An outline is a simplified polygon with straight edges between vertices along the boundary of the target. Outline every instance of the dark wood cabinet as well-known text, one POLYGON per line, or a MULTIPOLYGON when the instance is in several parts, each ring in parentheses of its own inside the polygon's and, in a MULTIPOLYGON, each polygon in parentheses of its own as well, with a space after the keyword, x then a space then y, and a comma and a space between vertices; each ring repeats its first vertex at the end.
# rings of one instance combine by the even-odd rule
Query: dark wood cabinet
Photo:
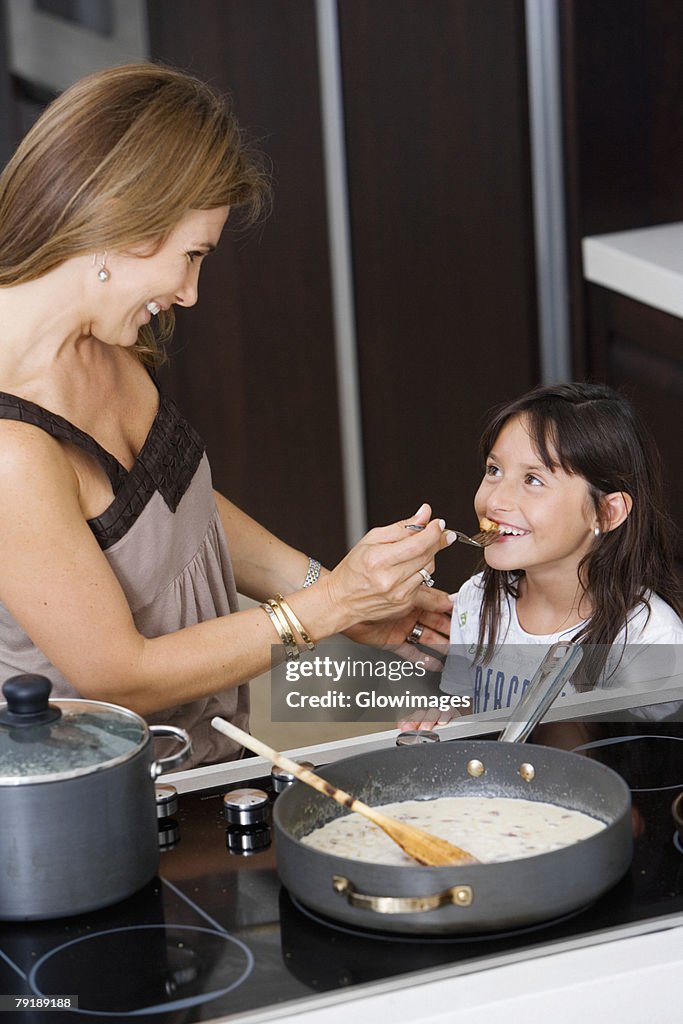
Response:
POLYGON ((567 222, 571 279, 573 354, 576 374, 595 374, 596 370, 587 323, 581 257, 582 237, 683 220, 683 9, 679 0, 563 0, 558 5, 562 31, 567 222))
MULTIPOLYGON (((525 392, 537 379, 537 336, 523 9, 517 2, 482 3, 477 0, 432 0, 426 5, 406 0, 341 1, 339 6, 362 407, 369 516, 374 523, 409 514, 425 499, 453 525, 465 530, 475 525, 471 502, 478 475, 477 446, 482 417, 492 405, 525 392)), ((454 562, 453 585, 473 568, 472 554, 460 550, 446 556, 454 562)))
POLYGON ((683 522, 683 487, 680 481, 680 411, 683 392, 683 320, 583 280, 581 238, 683 220, 683 8, 677 0, 564 0, 558 6, 562 27, 567 213, 573 353, 576 375, 604 381, 627 393, 651 427, 661 452, 671 512, 679 527, 683 522))
MULTIPOLYGON (((367 511, 371 526, 410 515, 424 499, 457 528, 475 527, 471 501, 480 475, 476 451, 481 418, 491 406, 523 392, 536 382, 538 371, 523 4, 520 0, 483 4, 476 0, 340 0, 338 6, 367 511)), ((166 382, 207 437, 218 485, 244 508, 291 542, 334 562, 346 545, 319 90, 314 0, 177 0, 172 4, 149 0, 152 53, 232 91, 238 117, 260 140, 274 167, 274 213, 254 235, 231 237, 206 267, 200 307, 180 317, 166 382)), ((439 583, 454 590, 477 563, 470 551, 459 549, 441 557, 439 583)))
POLYGON ((199 305, 190 311, 181 311, 164 382, 207 441, 216 486, 240 506, 291 543, 330 563, 344 553, 344 516, 324 184, 317 77, 315 8, 311 0, 173 0, 148 0, 152 56, 192 72, 232 95, 237 118, 260 144, 272 166, 274 205, 271 217, 250 232, 228 228, 218 251, 205 263, 199 305))
MULTIPOLYGON (((678 426, 683 406, 683 320, 596 285, 587 287, 587 316, 590 346, 597 378, 608 381, 626 394, 636 405, 653 432, 662 456, 665 492, 672 517, 677 524, 683 523, 683 480, 680 473, 681 457, 681 434, 678 426)), ((677 551, 678 560, 683 567, 683 537, 679 536, 677 551)))

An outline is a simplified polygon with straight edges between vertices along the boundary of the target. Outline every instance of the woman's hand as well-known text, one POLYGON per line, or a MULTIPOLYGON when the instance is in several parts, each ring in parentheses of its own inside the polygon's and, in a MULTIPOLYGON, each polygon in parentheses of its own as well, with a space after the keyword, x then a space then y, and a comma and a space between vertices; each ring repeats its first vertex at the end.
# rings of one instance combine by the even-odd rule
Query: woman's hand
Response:
POLYGON ((404 615, 375 622, 361 622, 345 631, 345 635, 356 642, 394 651, 407 660, 424 664, 427 671, 441 671, 448 651, 452 605, 452 600, 444 591, 424 587, 415 595, 415 605, 404 615), (437 657, 420 648, 427 648, 441 656, 437 657))
POLYGON ((323 580, 330 600, 337 609, 345 631, 360 623, 364 623, 365 642, 378 643, 377 637, 383 635, 385 645, 401 646, 423 612, 430 618, 425 626, 442 637, 447 634, 447 626, 442 616, 450 610, 450 602, 445 594, 429 596, 430 589, 424 584, 430 580, 436 553, 453 542, 456 536, 446 530, 444 520, 430 520, 431 510, 425 503, 411 519, 371 530, 323 580), (383 620, 385 629, 373 632, 375 639, 369 640, 366 624, 383 620))

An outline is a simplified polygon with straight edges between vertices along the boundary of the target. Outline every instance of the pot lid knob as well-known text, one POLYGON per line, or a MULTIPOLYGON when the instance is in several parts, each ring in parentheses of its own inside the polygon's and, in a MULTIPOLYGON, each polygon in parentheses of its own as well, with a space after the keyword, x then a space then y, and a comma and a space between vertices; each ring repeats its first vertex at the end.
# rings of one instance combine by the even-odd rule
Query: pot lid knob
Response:
POLYGON ((2 691, 7 703, 6 708, 0 712, 0 724, 9 725, 13 727, 24 727, 48 724, 60 718, 62 714, 60 707, 49 704, 49 696, 53 685, 49 679, 40 675, 22 674, 10 678, 2 685, 2 691))

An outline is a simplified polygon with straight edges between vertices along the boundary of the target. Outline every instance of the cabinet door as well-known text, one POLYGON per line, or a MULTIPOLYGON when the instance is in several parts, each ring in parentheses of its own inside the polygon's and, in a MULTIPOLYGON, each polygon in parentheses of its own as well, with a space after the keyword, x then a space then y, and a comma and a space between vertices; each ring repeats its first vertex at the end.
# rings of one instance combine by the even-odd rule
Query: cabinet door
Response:
MULTIPOLYGON (((537 381, 537 334, 527 112, 526 65, 523 3, 506 0, 429 0, 428 4, 407 0, 340 0, 339 6, 359 353, 369 516, 372 523, 411 514, 424 499, 455 528, 475 528, 472 500, 480 473, 477 447, 482 417, 494 405, 522 394, 537 381)), ((457 545, 439 559, 438 582, 453 589, 477 566, 472 550, 457 545)))
POLYGON ((206 439, 217 487, 258 520, 291 543, 329 563, 338 560, 345 548, 345 534, 319 101, 314 0, 173 0, 149 0, 150 34, 153 56, 188 70, 233 95, 236 115, 272 161, 275 199, 271 217, 249 233, 227 230, 219 250, 204 263, 199 306, 190 311, 179 310, 170 366, 164 374, 165 383, 206 439))
MULTIPOLYGON (((675 522, 680 525, 683 521, 683 481, 681 474, 680 414, 683 401, 683 361, 681 357, 683 337, 683 323, 680 319, 595 285, 590 285, 587 290, 590 346, 596 377, 623 391, 635 404, 652 430, 662 456, 665 494, 670 512, 675 522)), ((679 532, 677 558, 683 568, 683 540, 679 532)))
POLYGON ((683 520, 683 486, 680 481, 680 406, 683 389, 681 354, 683 321, 602 288, 584 283, 580 240, 586 236, 627 230, 683 220, 683 147, 680 126, 683 109, 681 70, 683 66, 683 21, 680 0, 563 0, 558 9, 562 22, 569 255, 571 278, 572 329, 576 374, 614 385, 630 396, 650 426, 663 456, 665 484, 672 514, 679 525, 683 520))

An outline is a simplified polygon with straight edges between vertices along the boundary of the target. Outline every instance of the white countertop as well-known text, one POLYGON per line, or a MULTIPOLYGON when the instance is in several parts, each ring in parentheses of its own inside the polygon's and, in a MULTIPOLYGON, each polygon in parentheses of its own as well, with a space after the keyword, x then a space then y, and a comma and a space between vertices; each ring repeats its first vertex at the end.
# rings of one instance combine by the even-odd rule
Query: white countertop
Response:
POLYGON ((585 279, 645 304, 683 319, 683 221, 641 229, 588 237, 583 239, 582 246, 585 279))
MULTIPOLYGON (((295 1014, 244 1017, 247 1021, 272 1020, 302 1024, 371 1024, 386 1020, 396 1024, 549 1024, 604 1024, 611 1021, 620 1024, 662 1024, 680 1020, 680 982, 683 970, 683 926, 625 939, 490 968, 474 973, 427 980, 394 978, 384 984, 383 993, 362 995, 362 987, 343 1001, 321 998, 316 1008, 297 1007, 295 1014)), ((320 956, 333 955, 334 947, 320 951, 320 956)))

